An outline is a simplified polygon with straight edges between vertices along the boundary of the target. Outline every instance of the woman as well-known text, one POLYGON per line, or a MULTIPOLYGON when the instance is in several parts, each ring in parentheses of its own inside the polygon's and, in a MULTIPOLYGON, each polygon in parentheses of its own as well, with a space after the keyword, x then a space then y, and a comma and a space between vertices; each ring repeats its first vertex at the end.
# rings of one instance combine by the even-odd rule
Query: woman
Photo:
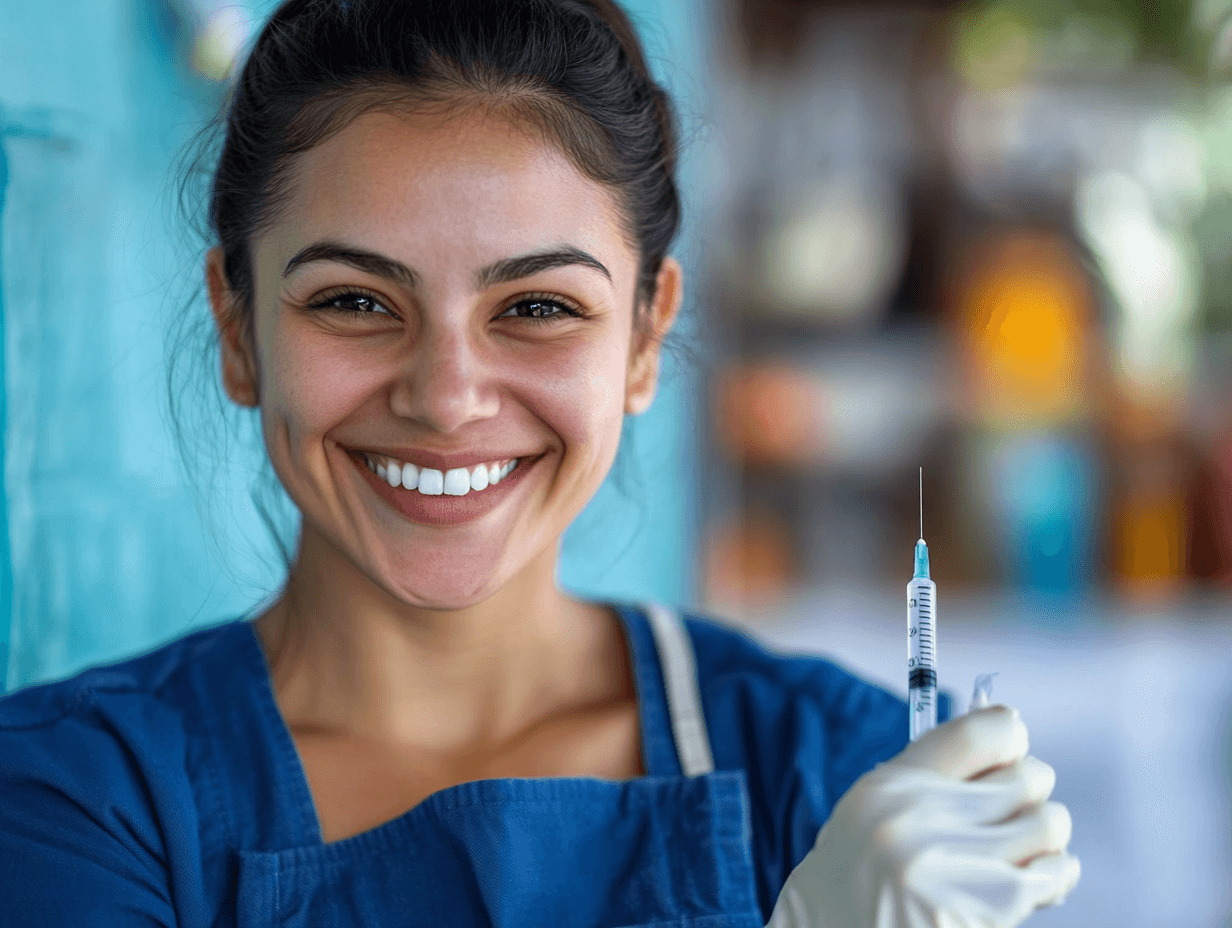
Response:
POLYGON ((629 20, 608 0, 288 0, 265 27, 240 76, 212 189, 206 277, 228 397, 258 411, 272 468, 303 516, 298 551, 282 595, 259 615, 196 633, 138 659, 16 694, 0 703, 0 890, 7 925, 751 925, 839 925, 1012 924, 1068 891, 1077 877, 1065 809, 1048 802, 1052 771, 1026 755, 1026 728, 1001 706, 944 725, 903 752, 907 716, 902 702, 821 660, 771 655, 737 633, 660 608, 584 601, 563 593, 553 579, 560 535, 600 486, 616 454, 624 416, 643 412, 654 397, 661 344, 681 303, 681 267, 666 254, 679 224, 674 123, 667 95, 651 80, 629 20))

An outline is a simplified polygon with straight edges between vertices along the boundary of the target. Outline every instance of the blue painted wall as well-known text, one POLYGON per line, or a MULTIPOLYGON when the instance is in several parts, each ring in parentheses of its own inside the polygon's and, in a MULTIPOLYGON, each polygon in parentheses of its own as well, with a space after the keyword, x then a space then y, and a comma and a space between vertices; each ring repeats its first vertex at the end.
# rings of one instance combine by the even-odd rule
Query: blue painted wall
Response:
MULTIPOLYGON (((59 0, 54 5, 0 0, 0 119, 9 175, 0 231, 0 297, 4 310, 4 540, 0 541, 0 583, 11 563, 11 598, 0 588, 0 641, 7 626, 10 649, 0 680, 10 689, 141 651, 196 627, 238 615, 279 586, 280 562, 247 495, 259 451, 254 441, 229 448, 230 463, 203 492, 209 517, 203 521, 170 438, 164 395, 164 335, 171 315, 190 312, 207 319, 199 272, 203 245, 186 234, 174 209, 173 159, 217 104, 219 89, 188 68, 185 23, 173 0, 59 0)), ((561 582, 588 592, 691 602, 693 533, 691 391, 688 377, 669 371, 661 399, 634 427, 636 445, 621 463, 632 499, 608 485, 565 538, 561 582)), ((645 33, 656 68, 670 84, 695 92, 699 53, 691 5, 661 8, 641 0, 630 8, 645 33)), ((691 264, 688 243, 678 251, 691 264)))

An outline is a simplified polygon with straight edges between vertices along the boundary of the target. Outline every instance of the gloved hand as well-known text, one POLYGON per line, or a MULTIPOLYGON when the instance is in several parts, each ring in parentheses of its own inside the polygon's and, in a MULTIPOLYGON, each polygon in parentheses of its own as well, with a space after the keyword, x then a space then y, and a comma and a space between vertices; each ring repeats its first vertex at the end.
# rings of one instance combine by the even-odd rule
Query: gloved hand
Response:
POLYGON ((1079 861, 1065 850, 1071 834, 1071 819, 1063 804, 1047 801, 1056 781, 1052 768, 1028 754, 1028 733, 1016 710, 994 705, 954 719, 928 732, 897 755, 862 776, 838 802, 811 850, 789 876, 766 928, 1014 928, 1039 907, 1057 903, 1074 888, 1080 875, 1079 861))

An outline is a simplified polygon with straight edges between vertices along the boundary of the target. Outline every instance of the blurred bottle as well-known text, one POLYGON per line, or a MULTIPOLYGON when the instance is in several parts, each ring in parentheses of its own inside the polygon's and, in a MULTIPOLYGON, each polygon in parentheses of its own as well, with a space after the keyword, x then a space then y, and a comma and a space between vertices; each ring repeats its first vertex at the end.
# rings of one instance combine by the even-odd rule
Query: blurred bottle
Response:
POLYGON ((1190 495, 1192 470, 1184 452, 1179 402, 1134 400, 1122 395, 1112 418, 1114 472, 1109 524, 1111 572, 1116 588, 1130 599, 1155 601, 1173 597, 1183 589, 1189 571, 1188 544, 1191 533, 1190 495))
POLYGON ((958 414, 968 427, 959 451, 968 499, 959 503, 968 514, 967 530, 980 539, 999 578, 1020 590, 1064 596, 1079 593, 1091 582, 1103 493, 1099 455, 1089 431, 1095 413, 1102 331, 1098 323, 1092 283, 1070 240, 1062 233, 1042 228, 1011 228, 997 231, 962 250, 948 289, 949 316, 961 359, 955 373, 958 414))

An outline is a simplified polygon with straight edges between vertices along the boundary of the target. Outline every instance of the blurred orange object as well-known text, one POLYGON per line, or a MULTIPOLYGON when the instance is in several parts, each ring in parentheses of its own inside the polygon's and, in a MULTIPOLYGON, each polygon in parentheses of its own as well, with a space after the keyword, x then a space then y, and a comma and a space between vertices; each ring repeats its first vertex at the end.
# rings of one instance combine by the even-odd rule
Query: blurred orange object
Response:
POLYGON ((1136 597, 1153 598, 1172 593, 1184 578, 1184 543, 1186 527, 1185 499, 1177 492, 1128 500, 1117 515, 1114 530, 1116 541, 1116 571, 1125 591, 1136 597))
POLYGON ((714 411, 716 432, 721 443, 732 459, 757 464, 798 464, 813 458, 822 440, 822 394, 820 384, 805 371, 780 362, 753 362, 733 368, 719 376, 716 386, 714 411))
POLYGON ((969 249, 951 286, 950 302, 961 348, 968 416, 984 424, 1011 428, 1049 426, 1071 422, 1087 415, 1091 391, 1088 360, 1095 315, 1094 295, 1090 280, 1067 238, 1052 232, 1015 229, 969 249))
POLYGON ((1190 534, 1188 489, 1183 471, 1167 444, 1135 449, 1134 455, 1122 457, 1123 474, 1120 491, 1114 495, 1111 513, 1112 551, 1114 577, 1124 592, 1133 598, 1157 599, 1173 595, 1187 578, 1187 541, 1190 534))
POLYGON ((741 522, 715 527, 706 542, 704 557, 704 596, 707 607, 728 614, 738 614, 755 607, 775 602, 789 592, 796 578, 797 568, 787 528, 779 519, 767 514, 749 513, 741 522))

